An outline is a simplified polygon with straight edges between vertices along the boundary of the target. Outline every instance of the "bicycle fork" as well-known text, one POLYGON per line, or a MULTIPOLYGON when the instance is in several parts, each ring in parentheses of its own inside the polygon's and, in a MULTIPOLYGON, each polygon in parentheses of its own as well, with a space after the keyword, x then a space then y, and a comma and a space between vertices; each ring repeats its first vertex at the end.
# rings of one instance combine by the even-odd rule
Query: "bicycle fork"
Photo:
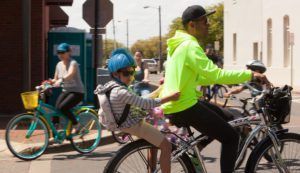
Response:
POLYGON ((199 150, 197 145, 195 145, 193 146, 193 150, 194 150, 197 157, 201 166, 202 172, 200 173, 207 173, 207 170, 206 170, 204 162, 202 157, 200 153, 200 150, 199 150))
POLYGON ((276 166, 281 173, 290 173, 288 169, 281 156, 281 153, 278 148, 284 146, 280 146, 284 144, 280 142, 275 133, 275 132, 268 130, 268 135, 270 138, 272 142, 274 147, 273 147, 274 149, 270 148, 271 157, 276 166), (275 149, 275 153, 274 152, 275 149))
POLYGON ((27 139, 31 137, 36 128, 38 120, 38 118, 37 117, 33 117, 35 118, 33 121, 32 120, 30 125, 29 128, 26 133, 26 137, 27 139))

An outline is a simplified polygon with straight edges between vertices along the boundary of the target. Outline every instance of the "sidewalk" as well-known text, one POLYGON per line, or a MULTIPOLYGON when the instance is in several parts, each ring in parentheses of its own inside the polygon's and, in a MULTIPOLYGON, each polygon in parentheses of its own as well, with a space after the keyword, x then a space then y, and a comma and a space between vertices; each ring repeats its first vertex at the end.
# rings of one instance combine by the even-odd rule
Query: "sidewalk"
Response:
MULTIPOLYGON (((0 157, 2 157, 8 154, 11 154, 7 147, 5 140, 5 129, 7 124, 12 117, 13 116, 1 116, 0 114, 0 157)), ((49 145, 46 151, 46 153, 49 152, 59 151, 61 152, 72 151, 74 150, 71 145, 70 141, 65 140, 63 144, 59 144, 49 145)), ((101 139, 99 145, 100 146, 106 145, 109 144, 114 143, 115 141, 112 136, 110 131, 102 129, 101 135, 101 139)))

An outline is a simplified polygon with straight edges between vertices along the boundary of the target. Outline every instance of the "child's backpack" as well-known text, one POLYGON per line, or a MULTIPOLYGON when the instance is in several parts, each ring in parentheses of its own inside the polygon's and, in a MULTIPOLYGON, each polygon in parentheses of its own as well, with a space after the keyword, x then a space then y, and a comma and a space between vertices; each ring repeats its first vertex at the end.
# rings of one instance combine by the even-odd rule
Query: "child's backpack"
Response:
POLYGON ((114 86, 104 93, 98 93, 96 88, 95 93, 96 95, 97 93, 100 108, 98 112, 99 118, 100 123, 108 130, 113 131, 119 128, 121 124, 125 121, 129 113, 130 107, 130 105, 128 104, 126 105, 121 117, 118 121, 117 117, 113 114, 111 107, 110 100, 109 101, 110 95, 110 93, 112 89, 117 87, 119 86, 114 86))

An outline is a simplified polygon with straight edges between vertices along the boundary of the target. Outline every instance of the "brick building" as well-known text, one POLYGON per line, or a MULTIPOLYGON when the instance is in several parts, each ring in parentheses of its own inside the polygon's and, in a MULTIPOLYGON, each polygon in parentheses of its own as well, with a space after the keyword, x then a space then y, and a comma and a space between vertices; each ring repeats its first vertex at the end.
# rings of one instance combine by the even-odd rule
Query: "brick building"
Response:
POLYGON ((1 61, 0 68, 0 79, 1 83, 0 88, 0 115, 17 113, 23 111, 22 103, 20 97, 20 93, 27 90, 33 90, 33 87, 39 84, 46 76, 47 66, 46 62, 47 58, 47 33, 51 27, 64 26, 68 24, 68 17, 59 6, 66 5, 72 5, 73 0, 2 0, 0 7, 0 57, 1 61))

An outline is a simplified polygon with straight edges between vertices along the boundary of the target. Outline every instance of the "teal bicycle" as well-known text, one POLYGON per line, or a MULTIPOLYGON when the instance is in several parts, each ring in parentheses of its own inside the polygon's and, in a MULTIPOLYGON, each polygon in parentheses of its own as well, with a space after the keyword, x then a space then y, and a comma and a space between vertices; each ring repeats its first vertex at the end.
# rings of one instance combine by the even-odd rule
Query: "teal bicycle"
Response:
POLYGON ((44 99, 47 92, 51 91, 52 87, 50 84, 46 83, 36 88, 36 91, 21 93, 22 101, 27 112, 17 115, 11 119, 6 128, 6 142, 9 149, 13 155, 23 160, 33 160, 41 156, 47 148, 49 144, 49 139, 53 139, 53 142, 60 144, 67 140, 71 141, 71 143, 74 149, 81 153, 89 153, 96 149, 101 139, 101 126, 99 122, 97 113, 92 106, 76 106, 71 110, 80 124, 80 129, 77 129, 76 132, 72 132, 72 122, 60 112, 52 106, 44 102, 44 99), (59 117, 61 121, 61 129, 57 128, 52 122, 52 117, 56 116, 59 117))

